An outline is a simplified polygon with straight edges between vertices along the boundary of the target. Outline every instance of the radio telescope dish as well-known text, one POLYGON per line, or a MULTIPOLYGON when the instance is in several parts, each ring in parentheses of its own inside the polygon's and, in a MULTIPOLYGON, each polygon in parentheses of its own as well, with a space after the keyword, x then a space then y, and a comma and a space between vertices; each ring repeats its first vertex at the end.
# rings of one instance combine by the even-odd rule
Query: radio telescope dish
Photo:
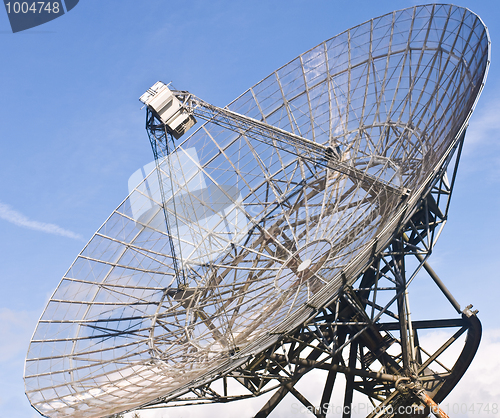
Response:
MULTIPOLYGON (((252 397, 266 385, 255 383, 269 372, 291 391, 290 380, 276 369, 322 367, 348 372, 335 356, 351 342, 372 332, 372 353, 384 354, 390 338, 379 333, 394 329, 379 322, 389 311, 369 298, 390 272, 402 278, 399 255, 413 254, 429 272, 426 260, 447 216, 434 192, 449 196, 452 188, 445 171, 464 138, 465 130, 485 80, 489 63, 489 35, 481 19, 469 10, 451 5, 428 5, 393 12, 354 27, 314 47, 271 74, 221 109, 187 92, 173 90, 159 81, 140 98, 147 106, 147 129, 156 160, 131 176, 130 193, 93 236, 58 285, 40 319, 30 343, 25 366, 26 393, 35 410, 49 417, 102 417, 148 405, 165 403, 237 372, 257 388, 252 397), (307 343, 332 359, 292 357, 292 344, 315 337, 321 343, 307 343), (365 317, 361 314, 369 304, 379 313, 365 317), (385 269, 380 264, 384 257, 393 257, 385 269), (347 333, 338 332, 343 325, 351 327, 347 333), (363 286, 352 287, 361 276, 363 286), (325 325, 326 311, 332 319, 325 325), (282 354, 274 349, 281 344, 282 354)), ((395 278, 393 302, 398 302, 401 355, 383 375, 364 368, 364 377, 392 383, 393 395, 380 397, 379 402, 404 402, 396 392, 411 380, 415 397, 424 396, 414 383, 427 372, 430 362, 418 361, 411 329, 420 325, 403 319, 406 283, 395 278)), ((452 380, 444 380, 427 391, 441 397, 452 380)), ((458 311, 462 312, 443 286, 438 284, 458 311)), ((475 316, 468 309, 464 313, 471 322, 475 316)), ((208 390, 199 398, 210 399, 208 390)))

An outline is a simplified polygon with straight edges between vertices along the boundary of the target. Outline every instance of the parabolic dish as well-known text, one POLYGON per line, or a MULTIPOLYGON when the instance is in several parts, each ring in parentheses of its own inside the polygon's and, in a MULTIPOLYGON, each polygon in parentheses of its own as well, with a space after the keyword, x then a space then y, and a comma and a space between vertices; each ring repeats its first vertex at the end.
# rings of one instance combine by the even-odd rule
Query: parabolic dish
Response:
POLYGON ((140 406, 161 397, 167 399, 213 379, 243 363, 314 314, 314 310, 331 302, 343 281, 349 283, 369 264, 372 255, 383 249, 445 165, 459 135, 463 133, 485 79, 489 61, 489 37, 480 18, 467 9, 449 5, 426 5, 393 12, 348 30, 312 48, 252 87, 230 104, 229 109, 334 149, 339 160, 375 179, 368 183, 296 156, 295 152, 273 147, 207 121, 190 136, 176 140, 176 148, 160 165, 171 237, 167 234, 157 171, 154 162, 135 174, 131 181, 132 191, 90 240, 61 281, 42 314, 31 341, 25 365, 25 390, 32 405, 42 414, 51 417, 101 417, 140 406), (186 287, 179 286, 172 263, 172 249, 186 276, 186 287))

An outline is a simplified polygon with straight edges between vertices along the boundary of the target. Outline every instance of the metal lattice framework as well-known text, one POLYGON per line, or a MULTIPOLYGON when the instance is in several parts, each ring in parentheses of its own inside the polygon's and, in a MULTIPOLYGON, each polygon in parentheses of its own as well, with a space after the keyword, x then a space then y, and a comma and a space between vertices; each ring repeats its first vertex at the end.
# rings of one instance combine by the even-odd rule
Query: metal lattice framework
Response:
MULTIPOLYGON (((390 281, 399 307, 403 309, 406 280, 401 281, 405 254, 418 255, 422 267, 433 245, 435 226, 429 219, 432 190, 447 183, 444 171, 461 140, 486 76, 489 60, 489 37, 483 22, 469 10, 449 5, 430 5, 401 10, 366 22, 316 46, 265 78, 222 110, 185 93, 177 92, 188 111, 208 120, 186 139, 173 140, 165 127, 148 112, 148 132, 158 161, 145 167, 148 171, 133 177, 139 184, 98 230, 69 269, 49 301, 32 338, 25 365, 25 390, 33 406, 44 415, 54 417, 96 417, 178 399, 190 392, 202 401, 222 399, 220 394, 208 396, 213 379, 234 377, 254 395, 268 390, 257 380, 268 372, 283 391, 294 391, 293 363, 297 379, 315 362, 332 368, 355 367, 357 356, 363 358, 368 332, 389 312, 374 300, 381 274, 390 281), (314 358, 306 358, 296 344, 322 348, 314 358), (341 365, 339 354, 350 346, 352 365, 341 365), (368 305, 376 308, 379 314, 362 315, 368 305), (353 286, 360 276, 362 285, 353 286)), ((422 353, 400 327, 401 361, 385 369, 384 379, 395 387, 394 376, 407 376, 406 370, 424 373, 437 357, 414 367, 422 353)), ((393 325, 376 326, 381 345, 392 343, 386 335, 393 325)), ((372 398, 382 403, 401 392, 372 398)), ((377 372, 364 366, 365 380, 377 372)))
MULTIPOLYGON (((264 418, 290 393, 303 404, 303 408, 319 418, 333 411, 346 417, 351 416, 354 391, 365 395, 370 402, 365 406, 368 417, 414 416, 410 413, 397 413, 399 407, 404 411, 429 413, 428 404, 418 396, 425 392, 434 402, 442 402, 463 375, 477 350, 481 336, 481 324, 469 306, 462 310, 427 261, 446 222, 464 136, 457 144, 458 150, 451 168, 451 182, 444 169, 432 188, 431 192, 421 199, 417 210, 407 224, 394 238, 388 247, 374 258, 369 268, 357 278, 354 285, 343 284, 338 295, 331 304, 317 310, 316 315, 291 332, 281 335, 279 341, 264 351, 250 358, 246 364, 223 374, 207 384, 192 388, 189 392, 173 398, 161 398, 143 407, 148 409, 217 402, 225 402, 254 397, 269 392, 276 391, 255 417, 264 418), (459 315, 448 319, 415 320, 410 313, 408 293, 410 284, 422 269, 427 271, 443 295, 442 304, 449 302, 459 315), (321 396, 315 403, 294 386, 309 372, 317 369, 325 371, 325 384, 321 396), (457 329, 452 335, 441 337, 441 344, 430 349, 420 342, 421 331, 457 329), (344 393, 343 404, 334 405, 330 403, 339 375, 344 375, 346 384, 338 389, 344 393), (449 355, 450 347, 461 348, 460 354, 449 355), (406 266, 407 258, 416 258, 413 268, 406 266), (465 342, 459 338, 465 334, 465 342)), ((437 289, 429 288, 428 293, 436 293, 437 289)))

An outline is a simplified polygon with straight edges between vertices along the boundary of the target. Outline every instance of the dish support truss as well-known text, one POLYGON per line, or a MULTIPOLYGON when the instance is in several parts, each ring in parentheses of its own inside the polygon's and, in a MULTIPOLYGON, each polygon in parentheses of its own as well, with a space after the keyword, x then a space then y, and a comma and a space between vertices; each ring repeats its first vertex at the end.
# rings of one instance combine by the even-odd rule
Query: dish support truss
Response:
MULTIPOLYGON (((160 152, 174 150, 161 165, 165 174, 177 183, 144 178, 94 235, 62 279, 42 315, 30 343, 25 370, 26 393, 34 407, 46 416, 75 418, 107 416, 147 405, 227 401, 266 393, 299 390, 310 360, 334 370, 336 366, 365 371, 352 380, 351 389, 368 392, 376 404, 384 402, 397 387, 400 395, 389 402, 426 396, 410 379, 415 374, 421 380, 439 372, 440 355, 419 373, 412 364, 426 362, 421 329, 407 314, 406 289, 414 253, 427 260, 447 213, 447 193, 421 199, 434 189, 451 190, 443 174, 453 147, 457 146, 483 86, 489 63, 489 36, 481 20, 470 11, 452 6, 434 5, 408 9, 366 22, 311 49, 261 81, 227 107, 254 120, 244 134, 227 129, 219 119, 204 125, 174 148, 156 148, 160 152), (293 155, 283 152, 273 129, 264 134, 258 121, 286 131, 282 138, 293 155), (378 337, 384 344, 380 353, 365 340, 378 337), (192 234, 187 243, 178 239, 184 227, 192 234), (157 196, 160 186, 172 195, 170 200, 157 196), (297 157, 288 139, 298 147, 309 141, 297 157), (218 221, 216 229, 205 220, 213 215, 218 221), (165 229, 165 206, 170 216, 171 224, 165 229), (217 232, 214 241, 204 240, 212 230, 217 232), (308 154, 311 140, 319 145, 308 154), (264 141, 246 139, 253 133, 264 141), (190 207, 191 198, 202 204, 190 207), (407 324, 401 333, 400 317, 407 324), (384 379, 388 374, 404 380, 384 379), (384 373, 377 381, 372 373, 384 373)), ((170 135, 163 127, 154 140, 170 135)), ((150 178, 158 174, 149 166, 150 178)))
POLYGON ((252 357, 243 365, 202 386, 192 387, 189 392, 175 398, 161 399, 143 407, 144 409, 230 401, 253 397, 275 390, 273 395, 254 417, 259 418, 267 417, 290 392, 313 416, 326 417, 338 375, 344 375, 346 381, 342 411, 344 418, 351 417, 354 391, 367 396, 374 407, 368 418, 403 416, 426 416, 431 412, 438 417, 448 416, 438 406, 451 391, 466 371, 478 348, 481 336, 481 323, 470 305, 463 310, 427 261, 448 217, 449 206, 465 135, 464 131, 427 194, 423 195, 412 216, 383 251, 374 257, 368 268, 360 275, 353 286, 344 284, 331 304, 317 311, 316 315, 291 332, 282 335, 272 347, 252 357), (438 291, 442 293, 457 312, 457 316, 447 319, 411 320, 409 299, 409 286, 422 269, 433 279, 438 291), (320 403, 315 405, 295 387, 307 373, 316 369, 327 371, 320 403), (422 330, 440 330, 447 328, 457 329, 455 333, 434 351, 420 345, 419 334, 422 330), (450 348, 460 344, 459 337, 466 333, 466 339, 462 351, 451 368, 445 366, 441 360, 450 348), (450 164, 452 175, 450 180, 446 171, 450 164), (417 260, 413 266, 409 259, 417 260))
MULTIPOLYGON (((226 108, 221 108, 208 103, 186 91, 172 91, 172 95, 182 104, 174 115, 180 117, 187 114, 191 119, 195 116, 245 137, 294 155, 301 160, 310 162, 317 167, 325 168, 340 175, 344 175, 354 181, 361 183, 366 190, 378 193, 383 192, 399 200, 408 197, 410 191, 358 168, 343 161, 341 146, 333 147, 324 145, 307 139, 276 127, 230 110, 226 108)), ((175 150, 175 143, 176 131, 170 128, 168 124, 163 122, 160 115, 153 109, 148 106, 146 114, 146 128, 155 160, 161 198, 163 203, 163 212, 175 274, 178 289, 187 289, 186 273, 182 265, 182 251, 176 251, 174 240, 181 240, 180 236, 175 236, 172 231, 178 230, 177 225, 172 228, 172 221, 166 210, 170 196, 164 190, 164 184, 161 165, 166 161, 169 171, 175 171, 170 165, 170 156, 175 150)), ((171 191, 175 188, 171 176, 167 186, 171 191)), ((177 212, 174 202, 173 209, 177 212)))

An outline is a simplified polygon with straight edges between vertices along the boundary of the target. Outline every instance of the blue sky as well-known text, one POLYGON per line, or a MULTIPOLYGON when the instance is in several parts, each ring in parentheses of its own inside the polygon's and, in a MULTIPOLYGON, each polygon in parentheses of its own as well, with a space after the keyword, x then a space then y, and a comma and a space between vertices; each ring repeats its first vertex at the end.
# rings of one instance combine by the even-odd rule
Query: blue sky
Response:
MULTIPOLYGON (((277 68, 318 43, 370 18, 419 3, 412 1, 225 1, 111 0, 82 0, 70 13, 44 25, 16 34, 11 33, 6 13, 0 10, 0 46, 2 53, 0 85, 0 179, 0 293, 0 416, 14 418, 38 416, 25 398, 22 380, 23 363, 31 334, 50 295, 73 260, 94 232, 127 194, 127 180, 134 171, 153 159, 144 127, 145 115, 137 98, 157 80, 173 81, 176 88, 188 90, 221 107, 277 68)), ((468 7, 481 16, 489 29, 492 42, 492 63, 484 92, 472 119, 462 158, 449 220, 430 262, 463 306, 474 303, 484 327, 484 353, 462 382, 479 385, 474 374, 485 368, 488 385, 500 386, 500 373, 484 364, 486 353, 498 351, 500 332, 497 309, 499 292, 497 259, 499 227, 497 222, 500 182, 500 76, 495 60, 496 44, 500 45, 500 3, 493 1, 464 1, 457 4, 468 7)), ((416 304, 423 306, 431 299, 424 285, 415 289, 416 304)), ((486 387, 478 396, 485 402, 499 396, 486 387)), ((180 412, 178 416, 202 416, 206 413, 194 409, 180 412)))

